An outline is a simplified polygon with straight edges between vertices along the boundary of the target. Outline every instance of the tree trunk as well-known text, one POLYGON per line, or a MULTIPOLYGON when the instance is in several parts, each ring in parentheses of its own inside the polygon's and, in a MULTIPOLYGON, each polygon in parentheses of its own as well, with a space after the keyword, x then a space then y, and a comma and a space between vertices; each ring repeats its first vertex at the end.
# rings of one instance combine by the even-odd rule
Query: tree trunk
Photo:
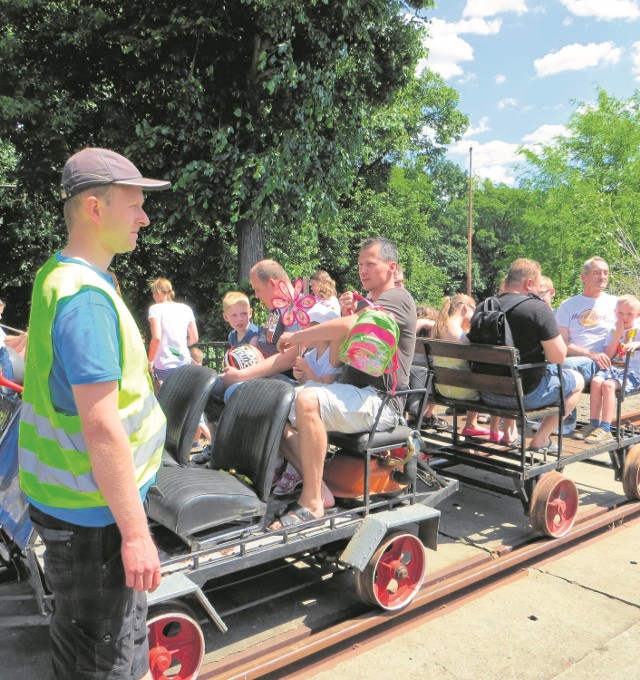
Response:
POLYGON ((240 219, 237 223, 238 263, 238 282, 240 283, 249 277, 249 271, 256 263, 264 258, 264 227, 260 224, 254 224, 251 220, 245 219, 240 219))

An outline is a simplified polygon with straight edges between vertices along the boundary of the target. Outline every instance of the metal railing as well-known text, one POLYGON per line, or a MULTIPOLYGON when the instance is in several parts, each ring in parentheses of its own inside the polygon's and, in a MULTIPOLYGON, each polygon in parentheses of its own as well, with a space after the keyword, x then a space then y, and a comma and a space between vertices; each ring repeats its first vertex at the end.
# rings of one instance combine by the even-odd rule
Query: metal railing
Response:
POLYGON ((193 346, 200 348, 203 353, 203 365, 211 368, 219 373, 222 372, 225 351, 229 348, 228 343, 223 341, 206 341, 204 342, 199 342, 193 346))

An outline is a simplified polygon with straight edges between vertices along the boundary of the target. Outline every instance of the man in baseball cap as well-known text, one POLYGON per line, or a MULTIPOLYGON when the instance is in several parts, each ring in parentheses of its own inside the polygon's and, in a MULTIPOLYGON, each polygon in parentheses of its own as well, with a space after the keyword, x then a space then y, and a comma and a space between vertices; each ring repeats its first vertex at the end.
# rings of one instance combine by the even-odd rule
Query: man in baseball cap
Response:
POLYGON ((149 529, 143 503, 161 462, 165 433, 165 418, 154 395, 140 331, 116 289, 108 269, 114 255, 135 250, 139 231, 150 223, 143 208, 144 190, 168 189, 170 182, 145 178, 131 162, 113 151, 88 147, 73 155, 64 166, 62 181, 68 240, 64 249, 51 257, 37 273, 33 291, 19 440, 20 482, 28 500, 31 521, 45 543, 45 571, 55 602, 50 629, 52 648, 52 678, 107 677, 150 679, 146 622, 146 592, 156 590, 161 578, 158 552, 149 529))
POLYGON ((111 184, 139 187, 145 190, 162 190, 170 187, 170 182, 161 180, 143 178, 141 172, 129 160, 113 151, 99 148, 86 148, 71 156, 64 167, 62 175, 62 199, 67 199, 89 188, 111 184))

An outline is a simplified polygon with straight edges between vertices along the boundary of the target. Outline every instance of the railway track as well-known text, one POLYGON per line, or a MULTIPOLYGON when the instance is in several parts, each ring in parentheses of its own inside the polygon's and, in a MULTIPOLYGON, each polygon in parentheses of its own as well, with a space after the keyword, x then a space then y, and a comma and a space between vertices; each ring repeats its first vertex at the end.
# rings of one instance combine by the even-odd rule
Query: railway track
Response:
POLYGON ((559 539, 532 539, 517 545, 498 545, 491 551, 454 564, 427 577, 419 593, 409 607, 395 615, 374 610, 349 618, 338 615, 318 629, 302 626, 219 661, 203 665, 198 677, 205 680, 232 680, 262 678, 291 678, 308 676, 309 672, 352 652, 353 648, 365 640, 370 642, 374 636, 382 638, 401 633, 403 628, 417 625, 442 614, 470 599, 480 597, 483 593, 508 581, 520 572, 541 562, 578 548, 588 541, 595 540, 613 528, 640 518, 640 503, 625 502, 610 508, 593 508, 580 514, 570 534, 559 539))

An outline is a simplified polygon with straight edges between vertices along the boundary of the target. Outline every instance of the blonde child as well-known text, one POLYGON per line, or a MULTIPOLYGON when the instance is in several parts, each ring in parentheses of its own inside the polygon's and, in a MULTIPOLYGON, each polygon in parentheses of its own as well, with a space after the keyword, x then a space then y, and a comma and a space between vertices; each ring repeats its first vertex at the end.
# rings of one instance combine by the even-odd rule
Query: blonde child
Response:
POLYGON ((228 340, 229 345, 233 347, 243 344, 250 344, 252 339, 257 337, 260 332, 260 328, 251 322, 252 315, 252 311, 248 297, 242 293, 237 291, 229 291, 224 297, 222 302, 223 306, 223 318, 234 329, 229 333, 228 340))
POLYGON ((611 425, 615 408, 615 394, 622 384, 626 354, 631 352, 635 353, 630 360, 625 389, 627 393, 640 387, 640 353, 636 353, 640 346, 640 300, 634 295, 623 295, 618 298, 616 309, 616 327, 609 335, 605 352, 611 359, 611 367, 599 370, 592 379, 590 387, 590 423, 588 427, 574 435, 576 439, 583 439, 591 444, 612 440, 611 425))

